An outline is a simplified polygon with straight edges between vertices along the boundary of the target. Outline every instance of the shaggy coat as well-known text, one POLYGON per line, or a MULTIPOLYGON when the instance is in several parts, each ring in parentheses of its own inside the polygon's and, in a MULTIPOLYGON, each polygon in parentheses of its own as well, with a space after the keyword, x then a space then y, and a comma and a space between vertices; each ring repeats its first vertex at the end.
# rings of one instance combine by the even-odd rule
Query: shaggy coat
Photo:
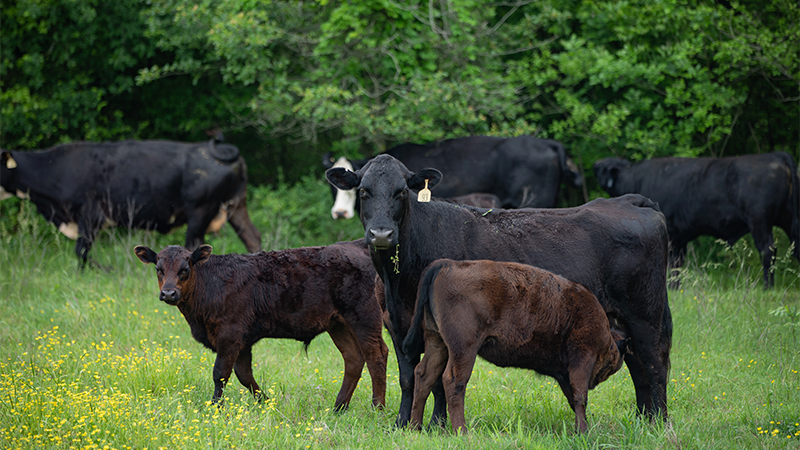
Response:
MULTIPOLYGON (((437 169, 424 169, 415 173, 389 155, 379 155, 356 172, 334 167, 326 173, 328 180, 339 189, 356 189, 361 200, 360 216, 374 266, 384 285, 388 324, 398 359, 402 397, 397 422, 401 427, 409 421, 414 384, 413 372, 423 350, 422 339, 405 352, 401 344, 409 330, 416 302, 417 289, 423 270, 436 259, 513 261, 543 268, 584 286, 598 298, 613 326, 631 338, 631 352, 624 355, 636 390, 637 407, 641 413, 667 418, 666 390, 672 331, 672 321, 667 298, 666 280, 668 241, 665 219, 653 202, 639 195, 629 195, 613 199, 598 199, 575 208, 552 209, 487 210, 434 200, 427 203, 418 202, 416 192, 425 186, 434 187, 442 176, 437 169)), ((446 405, 441 384, 434 386, 434 418, 445 420, 446 405)))
POLYGON ((412 426, 420 426, 426 401, 434 382, 441 377, 454 431, 467 432, 464 411, 465 392, 477 355, 498 366, 531 369, 556 379, 575 414, 575 427, 582 432, 587 431, 586 410, 587 392, 621 368, 626 343, 618 333, 611 330, 605 313, 594 295, 582 286, 552 273, 523 264, 486 261, 454 261, 445 259, 435 261, 422 274, 414 320, 406 340, 410 347, 424 330, 424 356, 415 369, 415 386, 411 417, 412 426))
POLYGON ((212 248, 204 244, 192 253, 180 246, 168 246, 158 253, 144 246, 136 246, 134 252, 142 262, 155 264, 161 301, 178 307, 188 323, 194 339, 218 354, 213 368, 214 400, 219 400, 233 369, 241 383, 259 398, 264 395, 253 377, 251 363, 253 345, 263 338, 287 338, 302 341, 307 347, 313 338, 324 332, 328 333, 344 358, 345 368, 342 386, 334 405, 336 410, 346 409, 359 380, 365 360, 373 383, 372 405, 381 406, 385 405, 386 371, 388 349, 382 338, 382 311, 374 295, 375 275, 363 240, 335 244, 325 247, 311 247, 244 255, 211 255, 212 248))

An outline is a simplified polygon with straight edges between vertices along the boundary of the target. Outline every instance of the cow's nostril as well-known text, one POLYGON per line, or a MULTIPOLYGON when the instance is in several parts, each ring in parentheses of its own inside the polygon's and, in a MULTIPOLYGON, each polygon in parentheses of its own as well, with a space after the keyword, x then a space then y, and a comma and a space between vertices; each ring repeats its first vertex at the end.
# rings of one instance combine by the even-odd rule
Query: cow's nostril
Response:
POLYGON ((169 289, 167 290, 162 290, 160 294, 160 300, 165 301, 174 301, 178 299, 178 295, 179 295, 177 291, 173 289, 169 289))
POLYGON ((393 238, 394 230, 387 228, 371 228, 369 231, 369 243, 377 247, 387 247, 393 244, 391 241, 393 238))

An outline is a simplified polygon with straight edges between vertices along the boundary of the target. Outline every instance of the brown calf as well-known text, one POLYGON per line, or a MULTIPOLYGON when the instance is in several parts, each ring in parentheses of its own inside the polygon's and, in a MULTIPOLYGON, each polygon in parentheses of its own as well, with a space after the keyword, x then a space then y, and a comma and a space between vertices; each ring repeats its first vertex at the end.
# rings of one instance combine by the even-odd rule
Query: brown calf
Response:
POLYGON ((467 383, 478 355, 497 366, 527 368, 555 378, 575 413, 576 428, 582 432, 587 431, 586 408, 588 391, 620 369, 627 343, 618 332, 610 329, 607 317, 596 297, 581 285, 547 271, 523 264, 487 261, 456 261, 442 259, 432 262, 425 271, 420 285, 414 322, 403 345, 411 345, 420 335, 420 322, 424 323, 424 357, 416 367, 411 422, 416 427, 421 426, 425 403, 435 381, 441 376, 454 431, 466 432, 464 401, 467 383))
POLYGON ((366 362, 373 384, 373 406, 385 405, 386 373, 388 349, 382 338, 382 311, 374 295, 375 275, 364 240, 334 244, 329 246, 301 248, 245 255, 211 255, 212 247, 204 244, 192 253, 180 246, 168 246, 158 254, 143 245, 135 247, 134 252, 142 262, 155 264, 162 302, 177 306, 189 324, 194 338, 217 354, 213 370, 214 390, 213 399, 218 402, 233 369, 240 382, 258 398, 264 395, 251 373, 252 346, 262 338, 288 338, 303 341, 307 347, 312 339, 323 332, 328 332, 344 359, 345 367, 342 386, 335 402, 335 411, 347 408, 366 362))

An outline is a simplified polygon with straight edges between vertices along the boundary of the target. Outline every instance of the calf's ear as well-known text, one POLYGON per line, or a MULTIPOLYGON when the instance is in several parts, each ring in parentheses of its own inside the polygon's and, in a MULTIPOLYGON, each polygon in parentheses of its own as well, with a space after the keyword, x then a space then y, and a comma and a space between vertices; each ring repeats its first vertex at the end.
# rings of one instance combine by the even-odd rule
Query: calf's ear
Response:
POLYGON ((149 248, 145 246, 139 245, 134 248, 134 252, 139 259, 145 264, 149 263, 156 264, 157 255, 154 251, 149 248))
POLYGON ((357 174, 342 167, 334 167, 326 170, 326 177, 330 184, 339 189, 344 190, 348 190, 356 188, 360 183, 360 178, 357 174))
POLYGON ((413 174, 407 183, 409 188, 418 191, 426 187, 425 181, 428 180, 427 188, 430 189, 437 185, 441 180, 443 175, 439 170, 431 168, 423 169, 418 172, 413 174))
POLYGON ((208 259, 212 252, 212 247, 209 245, 201 245, 192 253, 191 258, 192 265, 197 264, 204 262, 208 259))

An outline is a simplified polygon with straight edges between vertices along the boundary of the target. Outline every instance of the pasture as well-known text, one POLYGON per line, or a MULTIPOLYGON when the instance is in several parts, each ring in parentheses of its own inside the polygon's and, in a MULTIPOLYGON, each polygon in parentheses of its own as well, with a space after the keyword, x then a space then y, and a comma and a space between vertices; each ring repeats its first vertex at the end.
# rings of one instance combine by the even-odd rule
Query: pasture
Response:
MULTIPOLYGON (((222 409, 211 404, 213 353, 195 341, 178 310, 159 301, 154 269, 139 262, 131 250, 140 243, 155 249, 184 242, 182 229, 166 236, 121 230, 102 232, 91 254, 107 270, 78 271, 73 242, 58 234, 24 202, 2 208, 3 215, 22 207, 19 223, 0 216, 0 448, 170 448, 627 448, 799 448, 800 444, 800 277, 797 262, 789 258, 786 236, 776 231, 778 254, 774 290, 763 291, 760 264, 749 236, 730 249, 709 239, 691 244, 680 290, 669 291, 674 327, 668 403, 669 423, 652 425, 636 415, 633 387, 626 367, 589 393, 588 435, 573 432, 573 414, 554 380, 520 369, 502 369, 479 360, 468 386, 465 413, 471 434, 459 437, 438 429, 418 432, 393 428, 400 395, 396 360, 386 331, 383 338, 390 348, 386 410, 374 410, 370 404, 370 380, 365 368, 348 412, 337 414, 331 410, 341 383, 343 362, 327 334, 313 340, 306 354, 298 341, 262 340, 253 349, 254 375, 271 399, 259 404, 232 376, 222 409)), ((333 222, 330 217, 330 193, 323 181, 309 177, 293 187, 251 189, 248 206, 267 250, 328 243, 364 237, 359 220, 333 222)), ((244 252, 243 246, 227 225, 219 235, 206 237, 216 253, 244 252)))

